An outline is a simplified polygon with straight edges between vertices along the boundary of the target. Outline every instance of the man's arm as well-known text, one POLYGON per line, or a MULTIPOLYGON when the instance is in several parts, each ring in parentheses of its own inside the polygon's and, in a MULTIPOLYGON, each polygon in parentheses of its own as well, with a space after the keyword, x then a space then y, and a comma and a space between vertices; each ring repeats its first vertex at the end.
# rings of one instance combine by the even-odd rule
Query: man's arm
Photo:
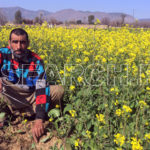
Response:
POLYGON ((41 61, 39 65, 37 65, 36 69, 38 72, 38 78, 36 77, 37 81, 36 79, 36 87, 35 85, 36 89, 35 93, 36 101, 36 117, 32 130, 32 134, 35 142, 38 142, 38 138, 44 133, 44 127, 43 123, 45 119, 46 108, 49 103, 50 96, 49 91, 49 86, 46 86, 46 76, 43 64, 41 61))
POLYGON ((0 77, 0 94, 2 91, 2 81, 0 77))
POLYGON ((1 77, 2 77, 1 71, 2 65, 2 57, 1 48, 0 50, 0 94, 2 91, 2 81, 1 77))

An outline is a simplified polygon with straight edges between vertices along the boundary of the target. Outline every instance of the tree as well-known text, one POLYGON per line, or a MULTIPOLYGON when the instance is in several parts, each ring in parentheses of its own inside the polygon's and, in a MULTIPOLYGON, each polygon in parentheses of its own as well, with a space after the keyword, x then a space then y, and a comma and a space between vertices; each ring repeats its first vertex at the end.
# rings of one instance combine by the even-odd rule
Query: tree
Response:
POLYGON ((43 14, 44 13, 40 13, 40 15, 36 17, 35 16, 34 23, 36 24, 37 23, 41 25, 44 21, 43 14))
POLYGON ((0 25, 5 25, 7 22, 7 20, 5 16, 0 12, 0 25))
POLYGON ((34 21, 35 25, 36 23, 40 23, 40 18, 39 17, 35 17, 34 21))
POLYGON ((28 19, 24 19, 23 18, 22 23, 27 24, 33 24, 33 20, 28 19))
POLYGON ((121 14, 121 25, 124 25, 125 24, 125 20, 126 14, 121 14))
POLYGON ((104 17, 101 22, 102 24, 107 25, 109 26, 110 24, 110 19, 108 17, 104 17))
POLYGON ((90 15, 89 17, 88 15, 88 20, 89 24, 93 24, 94 22, 94 17, 95 19, 94 15, 90 15))
POLYGON ((22 15, 20 10, 18 10, 17 12, 16 10, 15 17, 15 23, 17 24, 21 24, 22 22, 22 15))
POLYGON ((70 19, 69 24, 76 24, 76 21, 75 20, 71 20, 70 19))
POLYGON ((51 18, 49 22, 50 24, 55 25, 59 22, 54 18, 51 18))
POLYGON ((44 21, 44 16, 42 12, 41 12, 39 17, 40 21, 40 23, 41 25, 44 21))
POLYGON ((82 20, 77 20, 76 23, 78 24, 82 24, 82 20))

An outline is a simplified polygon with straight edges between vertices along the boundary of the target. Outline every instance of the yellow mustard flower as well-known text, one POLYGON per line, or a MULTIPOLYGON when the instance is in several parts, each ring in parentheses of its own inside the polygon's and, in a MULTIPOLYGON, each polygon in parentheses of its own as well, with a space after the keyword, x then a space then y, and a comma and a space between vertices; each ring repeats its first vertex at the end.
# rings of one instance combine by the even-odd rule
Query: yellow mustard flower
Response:
POLYGON ((103 114, 96 114, 96 117, 98 121, 104 123, 105 125, 105 121, 104 116, 103 114))
POLYGON ((70 89, 72 92, 75 88, 75 86, 73 85, 72 86, 71 84, 70 89))
POLYGON ((148 141, 149 143, 150 141, 150 133, 146 133, 144 137, 144 139, 148 141))
POLYGON ((86 133, 86 135, 90 140, 91 136, 91 131, 87 130, 86 133))
POLYGON ((74 143, 75 147, 77 147, 79 146, 79 143, 80 139, 77 139, 77 141, 76 139, 74 143))
POLYGON ((80 84, 83 80, 83 77, 79 76, 77 79, 80 84))
POLYGON ((125 136, 119 133, 118 133, 113 136, 115 137, 114 141, 117 145, 122 146, 123 146, 123 145, 125 142, 125 136))
POLYGON ((60 108, 60 104, 59 106, 58 104, 54 107, 59 108, 60 108))
POLYGON ((122 106, 124 107, 122 107, 124 111, 128 113, 128 112, 132 112, 132 110, 129 106, 125 105, 122 106))
POLYGON ((27 119, 23 120, 22 124, 23 123, 24 124, 26 124, 28 120, 27 119))
POLYGON ((117 109, 115 113, 117 116, 121 116, 122 112, 122 110, 121 109, 117 109))
POLYGON ((69 110, 70 115, 73 117, 77 116, 76 115, 76 111, 74 110, 69 110))
POLYGON ((141 100, 139 102, 140 108, 148 107, 147 103, 145 101, 141 100))
POLYGON ((132 150, 143 150, 143 148, 140 144, 141 142, 140 138, 138 141, 137 138, 133 137, 131 138, 132 142, 131 140, 132 150))
POLYGON ((52 122, 53 120, 52 116, 50 119, 49 117, 49 122, 52 122))

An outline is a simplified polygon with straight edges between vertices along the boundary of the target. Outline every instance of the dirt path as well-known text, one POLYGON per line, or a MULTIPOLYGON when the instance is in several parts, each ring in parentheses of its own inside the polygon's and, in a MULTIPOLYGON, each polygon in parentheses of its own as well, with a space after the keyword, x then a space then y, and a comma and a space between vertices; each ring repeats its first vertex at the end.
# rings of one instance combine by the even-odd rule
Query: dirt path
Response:
POLYGON ((21 122, 17 123, 11 122, 11 125, 10 125, 6 127, 2 130, 0 130, 0 150, 50 150, 50 147, 54 147, 55 144, 58 143, 57 146, 58 148, 65 143, 63 140, 57 138, 57 136, 55 136, 55 132, 53 131, 52 130, 53 134, 52 134, 47 130, 50 129, 52 125, 50 125, 48 121, 46 122, 45 123, 46 130, 45 134, 41 137, 39 143, 37 144, 34 143, 32 136, 31 131, 30 132, 33 122, 34 121, 27 121, 26 123, 19 121, 21 122))

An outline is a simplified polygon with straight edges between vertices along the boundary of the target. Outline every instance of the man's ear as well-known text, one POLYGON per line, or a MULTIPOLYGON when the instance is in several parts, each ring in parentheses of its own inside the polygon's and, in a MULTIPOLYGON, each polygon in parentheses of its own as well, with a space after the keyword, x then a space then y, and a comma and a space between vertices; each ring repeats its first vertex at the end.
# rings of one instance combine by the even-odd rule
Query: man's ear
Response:
POLYGON ((8 44, 10 48, 11 46, 11 44, 9 43, 11 43, 9 39, 8 44))
POLYGON ((27 45, 27 49, 29 47, 30 43, 30 41, 28 41, 27 45))

